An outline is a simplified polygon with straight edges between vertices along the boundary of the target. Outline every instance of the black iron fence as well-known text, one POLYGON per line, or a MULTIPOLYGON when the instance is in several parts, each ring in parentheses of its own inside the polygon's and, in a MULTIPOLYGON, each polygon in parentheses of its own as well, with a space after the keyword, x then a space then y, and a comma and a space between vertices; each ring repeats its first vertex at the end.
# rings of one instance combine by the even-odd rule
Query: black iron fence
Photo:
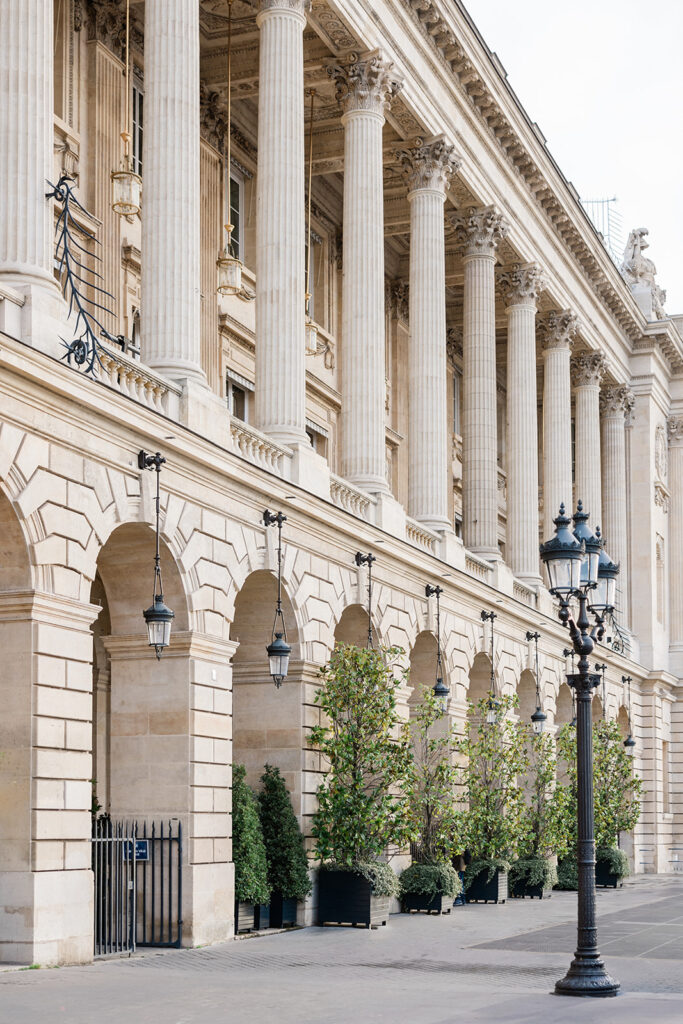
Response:
POLYGON ((94 876, 94 951, 96 956, 134 952, 137 946, 180 947, 182 939, 182 828, 180 822, 145 824, 113 822, 105 815, 93 822, 92 845, 92 864, 94 876))

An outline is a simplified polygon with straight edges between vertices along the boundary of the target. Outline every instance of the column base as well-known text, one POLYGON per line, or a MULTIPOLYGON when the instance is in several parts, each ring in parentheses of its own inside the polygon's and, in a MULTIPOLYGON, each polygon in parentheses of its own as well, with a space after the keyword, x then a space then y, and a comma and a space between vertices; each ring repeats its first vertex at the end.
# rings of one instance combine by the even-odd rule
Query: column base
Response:
POLYGON ((555 984, 555 994, 582 997, 614 997, 619 993, 620 983, 611 977, 606 971, 601 957, 597 954, 585 956, 575 955, 566 976, 555 984))
POLYGON ((87 963, 93 960, 93 876, 91 870, 60 870, 50 871, 0 872, 0 962, 47 966, 87 963))
POLYGON ((65 302, 55 281, 38 275, 28 278, 4 274, 0 276, 0 329, 20 341, 54 358, 61 360, 66 352, 64 341, 70 341, 73 335, 69 327, 65 302))
POLYGON ((496 546, 495 548, 486 546, 472 546, 467 548, 476 556, 492 563, 498 562, 502 562, 503 560, 500 550, 496 546))
POLYGON ((452 525, 449 519, 445 517, 422 515, 415 515, 413 518, 427 529, 437 533, 442 533, 446 531, 452 531, 452 525))
POLYGON ((522 573, 514 573, 514 577, 521 583, 530 588, 536 590, 540 588, 542 581, 540 574, 536 573, 530 573, 526 574, 522 573))

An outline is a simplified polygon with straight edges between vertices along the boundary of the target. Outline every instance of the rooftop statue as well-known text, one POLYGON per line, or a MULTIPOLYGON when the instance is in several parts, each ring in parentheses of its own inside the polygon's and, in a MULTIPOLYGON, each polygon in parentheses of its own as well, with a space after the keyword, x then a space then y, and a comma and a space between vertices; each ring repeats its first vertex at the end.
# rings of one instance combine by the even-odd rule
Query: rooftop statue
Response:
POLYGON ((628 284, 637 303, 647 320, 664 319, 667 315, 664 308, 667 293, 655 282, 656 268, 654 262, 643 254, 649 243, 644 239, 648 234, 648 228, 637 228, 630 231, 620 271, 628 284))

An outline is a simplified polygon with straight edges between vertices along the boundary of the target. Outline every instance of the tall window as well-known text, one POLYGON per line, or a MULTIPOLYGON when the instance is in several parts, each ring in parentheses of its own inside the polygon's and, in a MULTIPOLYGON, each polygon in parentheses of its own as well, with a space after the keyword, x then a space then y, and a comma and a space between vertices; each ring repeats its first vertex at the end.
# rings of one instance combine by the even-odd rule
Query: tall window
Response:
POLYGON ((226 399, 230 415, 241 421, 249 423, 250 418, 251 404, 253 396, 254 386, 251 382, 234 371, 230 370, 226 375, 226 399))
POLYGON ((453 433, 460 436, 462 432, 461 427, 461 402, 462 372, 456 367, 453 372, 453 433))
POLYGON ((229 196, 226 188, 224 196, 224 209, 227 210, 229 203, 230 222, 233 226, 232 238, 233 252, 235 257, 243 261, 243 220, 244 198, 244 182, 241 176, 233 170, 230 179, 230 185, 229 196))
POLYGON ((143 93, 141 87, 134 81, 132 93, 132 146, 133 170, 140 175, 142 174, 143 118, 143 93))

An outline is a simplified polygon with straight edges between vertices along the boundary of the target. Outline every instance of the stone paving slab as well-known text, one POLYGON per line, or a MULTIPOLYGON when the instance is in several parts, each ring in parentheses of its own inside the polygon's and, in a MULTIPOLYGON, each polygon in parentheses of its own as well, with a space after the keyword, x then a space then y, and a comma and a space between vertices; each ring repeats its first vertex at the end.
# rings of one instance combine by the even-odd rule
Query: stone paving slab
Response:
POLYGON ((618 999, 584 1001, 550 995, 555 981, 566 972, 575 940, 576 894, 555 894, 550 901, 512 901, 504 906, 469 906, 456 909, 449 917, 393 916, 388 927, 374 932, 333 928, 314 928, 193 950, 147 951, 142 956, 98 962, 85 967, 0 973, 0 1020, 20 1024, 66 1021, 70 1024, 240 1024, 244 1022, 290 1024, 409 1024, 492 1022, 496 1024, 574 1024, 582 1019, 597 1024, 680 1024, 683 1019, 683 958, 676 940, 668 943, 671 928, 679 928, 681 884, 661 876, 597 896, 606 941, 636 942, 636 953, 606 953, 608 969, 621 981, 625 991, 618 999), (666 959, 645 949, 653 921, 669 952, 666 959), (619 919, 629 922, 620 932, 619 919), (553 932, 552 949, 546 939, 553 932))

